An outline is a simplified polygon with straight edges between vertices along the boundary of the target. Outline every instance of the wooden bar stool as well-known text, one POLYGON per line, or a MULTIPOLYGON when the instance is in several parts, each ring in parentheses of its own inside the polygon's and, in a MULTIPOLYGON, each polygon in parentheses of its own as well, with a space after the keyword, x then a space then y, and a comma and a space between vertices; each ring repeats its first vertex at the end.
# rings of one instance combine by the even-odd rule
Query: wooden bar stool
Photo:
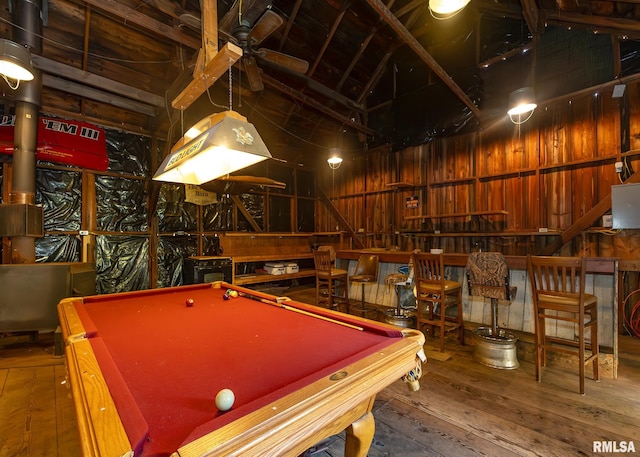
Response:
POLYGON ((358 308, 350 306, 350 313, 362 316, 363 317, 367 317, 367 313, 377 312, 374 308, 366 307, 365 298, 365 284, 377 284, 379 264, 379 258, 377 255, 363 254, 359 256, 354 274, 350 276, 349 281, 353 283, 360 283, 362 290, 360 307, 358 308))
POLYGON ((436 327, 439 329, 440 343, 440 351, 444 353, 444 343, 445 333, 458 330, 460 343, 464 346, 464 330, 462 310, 462 283, 445 279, 444 263, 442 254, 421 253, 413 253, 412 258, 416 287, 415 291, 417 302, 417 327, 419 331, 422 325, 429 325, 432 336, 436 327), (454 307, 458 309, 454 312, 446 312, 454 307))
POLYGON ((540 383, 542 375, 542 367, 546 365, 546 351, 553 351, 578 356, 580 393, 584 394, 585 365, 592 363, 594 380, 599 381, 598 364, 599 353, 597 315, 597 296, 585 293, 586 259, 582 257, 532 256, 528 255, 527 262, 533 297, 535 324, 535 343, 536 379, 540 383), (555 331, 551 335, 547 335, 546 320, 558 320, 555 331), (587 340, 586 332, 589 328, 590 341, 587 340))
POLYGON ((348 303, 348 270, 334 268, 332 256, 332 249, 322 249, 318 248, 314 253, 314 261, 316 273, 316 302, 318 306, 325 306, 331 309, 338 309, 341 303, 348 303), (344 289, 341 295, 336 295, 336 283, 344 289), (327 290, 326 298, 322 292, 323 288, 327 290))

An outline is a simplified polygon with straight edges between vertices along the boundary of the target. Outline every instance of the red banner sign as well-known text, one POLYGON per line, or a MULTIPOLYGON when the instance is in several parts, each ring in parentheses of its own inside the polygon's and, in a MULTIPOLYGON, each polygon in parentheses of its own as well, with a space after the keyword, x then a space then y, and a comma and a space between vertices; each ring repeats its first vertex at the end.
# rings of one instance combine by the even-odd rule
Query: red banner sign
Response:
MULTIPOLYGON (((41 117, 39 121, 36 156, 38 160, 67 164, 100 171, 106 171, 108 167, 108 159, 106 147, 106 138, 104 130, 94 125, 81 122, 41 117)), ((0 154, 13 154, 14 148, 14 133, 15 115, 2 115, 0 119, 0 154)))

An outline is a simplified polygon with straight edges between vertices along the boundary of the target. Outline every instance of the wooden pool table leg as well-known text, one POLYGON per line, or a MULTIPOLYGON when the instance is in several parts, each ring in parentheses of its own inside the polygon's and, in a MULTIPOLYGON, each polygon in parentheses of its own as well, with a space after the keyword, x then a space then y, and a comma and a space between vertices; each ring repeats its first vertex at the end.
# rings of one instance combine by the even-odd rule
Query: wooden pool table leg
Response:
POLYGON ((374 436, 375 428, 375 423, 373 415, 369 410, 361 417, 346 429, 345 457, 366 457, 374 436))

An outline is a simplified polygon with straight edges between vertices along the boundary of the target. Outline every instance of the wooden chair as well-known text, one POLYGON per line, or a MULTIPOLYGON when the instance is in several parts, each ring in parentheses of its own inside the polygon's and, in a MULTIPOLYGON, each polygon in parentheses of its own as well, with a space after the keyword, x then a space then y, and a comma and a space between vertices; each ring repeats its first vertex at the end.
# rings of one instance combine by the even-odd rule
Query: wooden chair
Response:
POLYGON ((585 293, 586 258, 564 257, 528 256, 527 260, 533 298, 535 323, 535 341, 536 381, 541 382, 542 368, 546 363, 546 351, 554 351, 577 356, 579 361, 579 373, 580 393, 584 394, 585 365, 592 363, 594 380, 599 380, 598 365, 599 351, 597 317, 597 296, 585 293), (546 320, 558 320, 554 335, 547 335, 546 320), (586 329, 590 330, 590 342, 586 337, 586 329), (591 354, 587 354, 588 349, 591 354))
POLYGON ((419 331, 422 325, 429 325, 433 336, 435 327, 439 328, 440 340, 440 351, 444 353, 444 343, 445 333, 458 330, 460 343, 464 346, 464 329, 462 311, 462 283, 445 279, 444 263, 442 254, 414 253, 412 257, 415 279, 415 291, 417 302, 417 327, 419 331), (454 307, 458 309, 454 312, 450 312, 454 307))
POLYGON ((350 307, 350 313, 359 315, 363 317, 367 317, 367 313, 371 313, 376 311, 373 307, 366 308, 365 297, 365 284, 376 284, 378 279, 379 259, 378 255, 364 254, 360 255, 353 275, 348 278, 351 283, 360 283, 362 290, 360 308, 350 307))
POLYGON ((334 268, 334 264, 335 258, 332 260, 332 249, 320 249, 314 250, 314 261, 316 273, 316 302, 318 306, 325 306, 331 309, 338 308, 341 303, 348 303, 348 270, 334 268), (342 294, 337 296, 336 292, 336 283, 342 287, 342 294), (324 288, 327 292, 326 296, 321 292, 324 288))

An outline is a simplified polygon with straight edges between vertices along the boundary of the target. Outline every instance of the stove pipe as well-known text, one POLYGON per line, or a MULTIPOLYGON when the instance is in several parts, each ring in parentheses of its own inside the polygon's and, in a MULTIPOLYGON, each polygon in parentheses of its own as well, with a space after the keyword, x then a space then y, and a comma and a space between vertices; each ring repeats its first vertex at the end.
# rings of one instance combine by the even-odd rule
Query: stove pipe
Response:
MULTIPOLYGON (((13 171, 10 194, 8 201, 10 214, 19 215, 25 221, 11 237, 11 263, 35 263, 35 237, 43 234, 43 224, 42 209, 35 205, 36 182, 35 183, 38 118, 41 100, 42 77, 40 71, 35 69, 33 81, 21 82, 16 92, 14 136, 13 171)), ((42 0, 19 0, 13 3, 12 21, 15 25, 12 30, 14 41, 29 48, 32 54, 42 54, 42 0)))

